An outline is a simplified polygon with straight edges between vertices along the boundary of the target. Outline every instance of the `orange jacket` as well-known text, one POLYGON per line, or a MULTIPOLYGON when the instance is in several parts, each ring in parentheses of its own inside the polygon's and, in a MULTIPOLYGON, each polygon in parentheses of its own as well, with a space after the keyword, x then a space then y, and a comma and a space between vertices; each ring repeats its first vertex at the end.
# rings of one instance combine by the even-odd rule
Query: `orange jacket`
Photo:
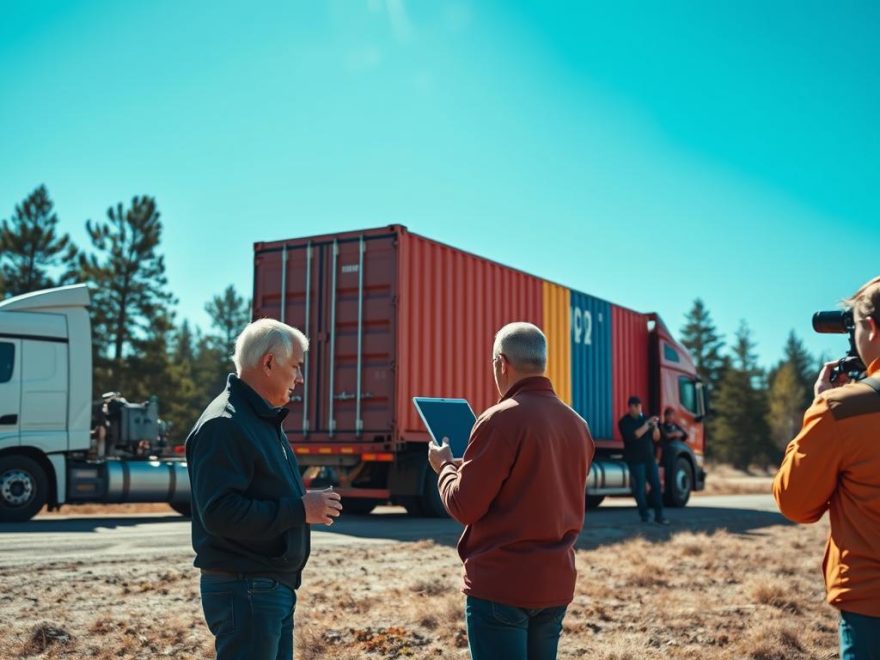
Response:
MULTIPOLYGON (((774 494, 781 512, 795 523, 810 523, 818 521, 826 511, 830 512, 831 530, 823 564, 828 602, 837 609, 880 618, 880 395, 865 383, 852 383, 823 393, 806 412, 801 431, 788 446, 780 469, 774 481, 774 494)), ((880 372, 880 358, 867 369, 870 377, 880 372)))

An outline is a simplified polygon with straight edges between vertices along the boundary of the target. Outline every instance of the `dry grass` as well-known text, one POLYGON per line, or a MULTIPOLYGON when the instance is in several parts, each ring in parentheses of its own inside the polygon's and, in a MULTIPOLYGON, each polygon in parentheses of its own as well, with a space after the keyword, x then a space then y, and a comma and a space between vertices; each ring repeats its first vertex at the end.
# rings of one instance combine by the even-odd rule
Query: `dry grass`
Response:
MULTIPOLYGON (((755 660, 832 657, 836 647, 836 615, 824 602, 819 566, 827 524, 810 527, 770 526, 746 534, 679 532, 651 528, 619 541, 589 538, 591 549, 577 551, 579 582, 564 625, 560 658, 595 658, 601 660, 688 658, 751 658, 755 660)), ((187 556, 175 550, 161 566, 130 560, 55 563, 0 570, 0 658, 211 658, 213 643, 201 616, 197 577, 187 556)), ((453 547, 422 541, 319 550, 312 556, 299 597, 296 620, 297 657, 304 660, 382 658, 467 658, 459 561, 453 547)))
POLYGON ((772 492, 772 485, 775 471, 760 468, 756 468, 748 472, 738 470, 728 465, 720 464, 711 464, 706 466, 707 478, 705 490, 695 493, 696 496, 705 495, 729 495, 768 494, 772 492))
POLYGON ((166 503, 129 503, 127 504, 66 504, 58 511, 50 511, 45 507, 40 511, 39 516, 51 516, 60 515, 64 516, 79 515, 117 515, 147 514, 170 515, 175 516, 179 515, 166 503))

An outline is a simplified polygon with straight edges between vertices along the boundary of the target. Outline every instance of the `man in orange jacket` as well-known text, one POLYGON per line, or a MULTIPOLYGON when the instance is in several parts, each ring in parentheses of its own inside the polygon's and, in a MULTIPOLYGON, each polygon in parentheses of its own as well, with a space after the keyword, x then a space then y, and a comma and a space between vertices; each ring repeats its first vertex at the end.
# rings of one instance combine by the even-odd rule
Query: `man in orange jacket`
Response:
POLYGON ((789 445, 774 484, 774 494, 781 512, 797 523, 814 523, 829 510, 831 530, 823 563, 828 602, 840 611, 840 656, 842 660, 880 659, 880 372, 880 276, 865 284, 846 304, 853 311, 855 347, 867 368, 868 377, 858 382, 832 383, 829 375, 835 363, 825 364, 815 385, 815 401, 806 413, 801 431, 789 445))

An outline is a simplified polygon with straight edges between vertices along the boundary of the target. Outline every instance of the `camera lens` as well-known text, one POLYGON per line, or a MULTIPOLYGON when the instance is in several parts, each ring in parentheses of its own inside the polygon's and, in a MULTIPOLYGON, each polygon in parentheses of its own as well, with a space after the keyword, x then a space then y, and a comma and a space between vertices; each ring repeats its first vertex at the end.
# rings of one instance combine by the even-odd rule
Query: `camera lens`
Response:
POLYGON ((817 312, 813 315, 812 324, 814 329, 817 333, 836 334, 844 334, 848 332, 848 328, 851 323, 852 313, 850 310, 840 311, 823 311, 817 312))

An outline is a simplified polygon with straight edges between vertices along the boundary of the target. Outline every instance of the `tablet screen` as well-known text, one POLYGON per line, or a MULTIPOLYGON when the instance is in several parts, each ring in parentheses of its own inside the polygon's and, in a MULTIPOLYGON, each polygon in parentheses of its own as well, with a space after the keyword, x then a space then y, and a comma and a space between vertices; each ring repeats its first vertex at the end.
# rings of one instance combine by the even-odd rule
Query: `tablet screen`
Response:
POLYGON ((464 453, 476 419, 468 401, 464 399, 454 399, 419 397, 414 397, 413 402, 433 439, 440 444, 443 437, 448 437, 452 453, 454 458, 461 458, 464 453))

